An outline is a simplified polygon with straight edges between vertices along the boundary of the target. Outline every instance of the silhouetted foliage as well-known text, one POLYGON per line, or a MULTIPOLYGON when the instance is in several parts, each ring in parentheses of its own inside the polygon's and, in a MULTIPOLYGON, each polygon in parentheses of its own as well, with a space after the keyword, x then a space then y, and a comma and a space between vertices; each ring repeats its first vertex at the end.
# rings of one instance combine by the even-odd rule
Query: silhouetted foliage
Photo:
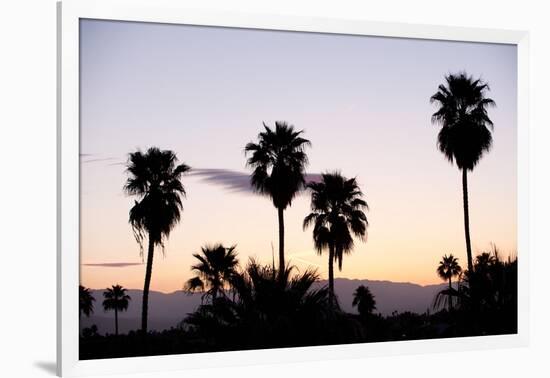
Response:
POLYGON ((195 331, 202 334, 208 334, 213 332, 224 333, 231 329, 236 333, 238 328, 248 327, 252 328, 242 338, 257 338, 262 334, 268 337, 279 337, 283 327, 279 328, 280 324, 289 324, 292 317, 299 313, 307 291, 315 281, 316 277, 313 273, 308 271, 300 277, 290 279, 291 268, 287 268, 281 275, 271 267, 264 267, 251 260, 244 271, 234 276, 231 283, 236 295, 234 302, 226 298, 221 298, 210 305, 203 305, 197 311, 186 318, 185 323, 192 326, 195 331))
POLYGON ((444 255, 437 268, 437 273, 439 277, 448 282, 448 289, 441 291, 434 304, 434 308, 438 308, 442 303, 440 299, 445 299, 447 304, 450 311, 453 307, 453 299, 456 298, 456 290, 452 286, 452 278, 458 276, 462 273, 462 269, 458 263, 458 259, 451 254, 448 256, 444 255))
POLYGON ((480 79, 474 79, 463 72, 458 74, 450 74, 445 77, 446 84, 439 85, 437 93, 432 96, 430 101, 437 104, 438 109, 432 116, 432 122, 442 126, 438 135, 438 148, 451 163, 455 163, 462 172, 464 217, 468 265, 468 270, 472 270, 473 266, 471 248, 469 225, 468 193, 467 184, 467 170, 472 171, 486 151, 490 150, 492 143, 492 137, 491 132, 493 124, 488 115, 487 108, 495 105, 494 101, 486 96, 489 86, 480 79))
POLYGON ((376 308, 376 302, 374 296, 371 292, 369 288, 361 284, 354 293, 352 305, 357 307, 359 314, 364 317, 373 313, 376 308))
POLYGON ((94 324, 90 327, 84 328, 82 331, 82 336, 86 341, 86 339, 95 338, 99 338, 98 329, 96 325, 94 324))
POLYGON ((365 239, 368 222, 364 211, 369 209, 367 203, 362 199, 363 195, 357 183, 355 178, 347 179, 337 172, 332 173, 323 173, 321 182, 311 182, 306 185, 311 191, 311 213, 304 218, 303 229, 313 224, 313 239, 316 250, 320 253, 328 248, 329 254, 329 262, 328 266, 329 278, 329 299, 331 303, 335 304, 333 262, 337 260, 340 271, 342 267, 343 254, 351 253, 354 246, 353 235, 361 240, 365 239))
POLYGON ((146 233, 148 237, 148 245, 145 280, 143 293, 142 316, 142 330, 145 335, 147 331, 148 297, 152 271, 154 249, 156 245, 164 248, 164 241, 181 218, 182 204, 181 198, 187 194, 181 181, 181 176, 191 168, 184 164, 179 164, 175 153, 169 150, 161 150, 155 147, 151 147, 144 153, 139 150, 129 154, 127 166, 128 178, 124 186, 125 193, 138 197, 129 213, 129 220, 136 238, 140 246, 140 253, 143 257, 143 240, 146 233))
POLYGON ((302 273, 293 274, 295 268, 287 266, 281 273, 269 266, 263 266, 251 259, 244 271, 234 276, 231 282, 232 288, 235 292, 235 299, 231 300, 227 297, 220 297, 208 304, 200 306, 198 310, 185 319, 183 326, 212 343, 218 344, 224 348, 232 348, 237 342, 240 349, 265 348, 317 344, 329 339, 349 338, 360 331, 361 326, 341 320, 347 316, 341 312, 335 313, 330 307, 328 301, 328 292, 326 288, 312 289, 318 278, 317 272, 309 269, 302 273))
POLYGON ((118 335, 118 311, 126 311, 128 308, 129 302, 132 298, 126 294, 126 289, 119 285, 114 285, 110 288, 107 288, 103 293, 104 299, 103 303, 103 307, 105 311, 113 310, 115 314, 115 335, 118 335))
POLYGON ((257 143, 250 142, 245 147, 245 153, 250 156, 247 160, 247 165, 253 169, 251 177, 251 184, 257 192, 271 197, 274 207, 278 210, 279 233, 279 268, 282 273, 285 267, 284 246, 284 211, 292 202, 298 191, 304 187, 305 183, 304 174, 308 161, 305 148, 311 145, 310 141, 301 137, 303 130, 297 131, 285 122, 276 121, 274 130, 264 124, 264 131, 259 133, 257 143))
POLYGON ((501 260, 496 249, 487 255, 481 254, 477 260, 475 273, 464 272, 455 291, 458 305, 451 312, 446 309, 432 314, 428 311, 423 314, 395 311, 389 316, 371 313, 374 307, 365 291, 360 287, 356 290, 354 302, 360 311, 359 315, 347 314, 330 306, 327 287, 315 288, 317 273, 311 270, 295 274, 295 268, 287 267, 281 275, 271 266, 263 266, 251 260, 245 269, 232 277, 230 284, 235 296, 219 296, 187 316, 179 327, 159 332, 150 332, 146 341, 137 333, 131 330, 126 336, 99 335, 95 326, 83 330, 80 342, 80 359, 125 357, 255 349, 424 339, 502 334, 512 334, 517 332, 517 259, 501 260), (475 302, 471 300, 472 294, 480 298, 475 302), (362 310, 362 303, 367 304, 366 309, 362 310), (481 303, 477 307, 471 303, 481 303))
POLYGON ((447 289, 437 294, 435 302, 441 301, 440 296, 451 296, 456 298, 458 312, 455 318, 457 326, 461 328, 460 332, 468 335, 512 333, 517 332, 517 258, 510 258, 506 261, 502 261, 499 256, 498 251, 495 246, 492 252, 484 252, 476 257, 473 271, 465 271, 458 283, 457 289, 447 289))
POLYGON ((90 290, 81 285, 79 285, 79 317, 83 314, 87 316, 88 318, 93 312, 93 303, 95 299, 91 294, 90 290))
POLYGON ((224 288, 228 285, 237 272, 238 263, 236 251, 234 246, 226 248, 221 244, 217 244, 213 246, 206 246, 201 248, 201 254, 192 254, 199 262, 190 268, 198 275, 188 280, 185 285, 184 289, 190 292, 206 290, 203 295, 203 299, 210 297, 213 301, 217 300, 218 294, 226 295, 224 288))
MULTIPOLYGON (((246 144, 247 166, 252 168, 250 183, 256 192, 270 197, 278 213, 279 237, 279 265, 265 266, 251 259, 243 269, 239 268, 235 246, 226 247, 221 244, 202 247, 200 252, 193 255, 198 262, 190 268, 196 274, 183 285, 188 292, 202 292, 201 304, 193 313, 181 314, 183 319, 176 327, 160 332, 148 332, 147 324, 149 291, 155 247, 161 247, 179 221, 183 210, 182 201, 186 194, 181 178, 191 167, 179 163, 174 152, 151 147, 144 153, 139 150, 129 154, 127 166, 128 177, 124 187, 126 194, 137 197, 129 214, 129 221, 143 257, 143 241, 148 238, 147 260, 143 294, 141 330, 118 336, 118 311, 127 310, 130 298, 122 286, 116 285, 104 292, 103 309, 115 311, 115 335, 100 335, 96 325, 83 329, 79 347, 80 359, 108 358, 288 347, 469 336, 517 332, 517 258, 501 261, 496 247, 472 259, 470 241, 467 178, 467 171, 473 169, 492 143, 492 124, 486 110, 495 103, 485 96, 489 88, 486 83, 460 73, 446 76, 446 81, 430 99, 439 106, 431 121, 441 126, 438 136, 438 148, 451 163, 455 163, 462 172, 464 219, 468 269, 464 273, 453 255, 444 255, 437 268, 437 274, 448 283, 448 288, 439 292, 434 299, 435 313, 394 312, 388 316, 375 313, 376 301, 369 288, 361 285, 354 292, 352 306, 357 307, 359 314, 345 313, 339 306, 334 293, 334 261, 342 271, 343 256, 353 251, 355 238, 365 241, 368 224, 365 212, 369 209, 355 178, 347 179, 338 172, 324 173, 319 182, 305 183, 305 171, 308 161, 305 150, 311 143, 302 137, 303 130, 298 131, 284 122, 276 122, 273 130, 265 124, 256 141, 246 144), (318 253, 329 251, 328 287, 319 287, 317 270, 299 271, 285 262, 284 234, 284 211, 303 188, 311 190, 311 212, 303 220, 303 229, 313 225, 313 242, 318 253), (453 288, 453 277, 459 278, 453 288)), ((80 286, 80 314, 90 315, 93 311, 93 297, 89 289, 80 286)))

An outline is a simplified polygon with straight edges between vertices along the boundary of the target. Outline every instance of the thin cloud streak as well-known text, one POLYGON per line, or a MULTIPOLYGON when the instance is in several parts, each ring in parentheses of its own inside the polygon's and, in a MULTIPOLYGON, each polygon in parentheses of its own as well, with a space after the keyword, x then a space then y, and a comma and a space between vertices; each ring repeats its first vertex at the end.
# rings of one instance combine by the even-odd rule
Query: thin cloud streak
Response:
MULTIPOLYGON (((98 162, 111 161, 118 160, 120 159, 111 156, 103 157, 99 154, 93 153, 80 153, 79 156, 81 160, 81 164, 82 163, 91 163, 98 162), (88 159, 86 160, 82 160, 83 159, 88 159)), ((117 164, 119 163, 114 163, 117 164)))
POLYGON ((112 161, 117 159, 115 158, 107 157, 109 158, 100 158, 85 160, 82 161, 82 163, 91 163, 95 162, 112 161))

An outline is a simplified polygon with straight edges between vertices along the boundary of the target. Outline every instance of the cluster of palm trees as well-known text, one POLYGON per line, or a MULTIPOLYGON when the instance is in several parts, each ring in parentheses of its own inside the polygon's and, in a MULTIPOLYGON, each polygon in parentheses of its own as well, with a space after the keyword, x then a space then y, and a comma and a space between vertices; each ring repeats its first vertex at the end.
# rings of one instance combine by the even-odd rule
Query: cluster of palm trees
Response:
POLYGON ((465 310, 479 315, 485 312, 496 315, 500 313, 517 314, 517 258, 509 257, 507 261, 501 259, 498 249, 493 245, 492 251, 479 254, 473 261, 473 269, 463 271, 458 263, 458 259, 451 255, 443 257, 438 266, 437 272, 440 277, 449 283, 449 287, 439 292, 435 297, 433 306, 435 309, 447 307, 449 311, 456 310, 465 310), (457 277, 457 283, 453 288, 452 281, 453 277, 457 277))
POLYGON ((202 290, 203 301, 197 310, 187 316, 182 323, 182 327, 188 328, 206 340, 212 339, 214 344, 227 342, 246 347, 265 345, 281 346, 295 345, 298 341, 311 339, 308 335, 318 331, 317 324, 327 320, 329 306, 327 289, 313 287, 319 277, 314 269, 296 274, 294 267, 288 265, 281 271, 274 266, 262 265, 251 258, 243 269, 239 269, 234 247, 225 248, 221 245, 203 248, 200 254, 194 255, 199 262, 192 268, 198 275, 188 281, 185 288, 190 291, 202 290), (197 285, 199 279, 201 284, 197 285))
MULTIPOLYGON (((329 304, 335 306, 333 263, 337 262, 341 270, 343 257, 354 249, 354 237, 365 240, 368 223, 365 211, 369 209, 355 178, 347 178, 338 172, 328 172, 323 174, 320 182, 306 182, 305 170, 308 163, 306 148, 311 146, 311 142, 303 137, 304 132, 284 122, 276 122, 274 129, 264 124, 255 142, 247 143, 244 149, 247 156, 246 165, 252 169, 250 182, 255 191, 270 198, 277 211, 279 230, 279 268, 271 267, 271 274, 277 273, 281 282, 288 269, 285 257, 285 236, 284 211, 301 190, 311 191, 311 213, 304 218, 303 228, 313 227, 313 244, 318 253, 328 251, 329 286, 327 292, 329 304)), ((148 300, 155 248, 160 246, 163 251, 165 241, 180 219, 183 208, 182 200, 186 194, 181 177, 192 168, 179 162, 174 152, 152 147, 145 152, 139 150, 129 154, 127 169, 128 177, 123 189, 127 194, 137 197, 129 213, 129 221, 140 248, 140 254, 144 258, 144 243, 147 238, 146 267, 143 294, 141 332, 147 334, 148 300)), ((433 122, 442 125, 438 137, 438 147, 450 162, 455 163, 462 172, 464 219, 468 270, 473 271, 469 224, 467 181, 467 171, 471 171, 492 144, 492 123, 487 114, 487 108, 495 104, 492 99, 485 97, 488 85, 463 73, 446 75, 445 82, 430 99, 439 106, 432 118, 433 122)), ((227 248, 220 246, 205 247, 200 254, 194 255, 200 262, 192 268, 198 274, 186 283, 188 290, 207 290, 204 294, 214 299, 224 295, 223 287, 232 277, 232 270, 208 270, 210 266, 218 264, 230 266, 236 262, 234 247, 227 248)), ((372 308, 366 304, 360 308, 372 308)))
MULTIPOLYGON (((115 335, 118 335, 118 312, 127 311, 131 297, 126 292, 128 290, 117 284, 105 290, 103 294, 104 299, 102 303, 104 311, 114 311, 115 317, 115 335)), ((96 301, 89 288, 79 285, 79 317, 83 314, 88 317, 94 312, 93 302, 96 301)))
POLYGON ((220 350, 313 345, 347 342, 358 342, 365 339, 364 326, 377 318, 373 313, 376 309, 376 300, 368 287, 360 285, 353 294, 353 306, 357 307, 360 316, 349 315, 339 310, 332 301, 333 297, 327 286, 316 285, 319 278, 317 271, 310 268, 303 272, 296 272, 295 267, 288 265, 281 271, 273 265, 262 265, 251 258, 244 268, 240 270, 235 248, 218 245, 203 247, 200 253, 194 255, 198 263, 191 267, 197 275, 186 282, 185 289, 190 292, 198 291, 202 292, 201 305, 184 319, 179 328, 185 330, 188 338, 196 338, 220 350))
MULTIPOLYGON (((287 266, 284 253, 284 211, 300 191, 306 189, 311 189, 311 213, 304 220, 304 229, 313 224, 313 240, 318 253, 329 250, 329 288, 330 302, 335 304, 333 262, 337 261, 341 270, 343 255, 351 252, 354 246, 353 235, 364 239, 368 223, 364 211, 368 208, 355 178, 347 179, 338 172, 323 173, 321 182, 305 182, 305 169, 308 159, 304 148, 311 145, 310 141, 302 137, 303 132, 284 122, 276 122, 274 129, 264 124, 264 130, 260 132, 256 143, 250 142, 244 148, 248 156, 247 165, 253 169, 250 180, 251 186, 259 193, 270 197, 277 211, 279 223, 279 259, 278 274, 283 275, 287 266)), ((130 223, 143 255, 143 238, 148 237, 148 246, 142 310, 142 332, 147 333, 148 292, 150 284, 155 246, 161 246, 181 217, 182 199, 186 193, 180 177, 191 168, 185 164, 179 164, 175 154, 171 151, 164 151, 152 146, 145 153, 138 151, 130 154, 127 169, 129 176, 124 188, 127 193, 138 197, 130 211, 130 223)), ((220 294, 221 282, 228 277, 225 272, 201 271, 199 265, 192 268, 200 274, 185 283, 189 290, 204 289, 204 281, 209 274, 214 281, 206 294, 215 298, 220 294)), ((228 259, 230 263, 234 258, 222 245, 209 249, 205 247, 202 254, 194 255, 199 259, 228 259)), ((204 260, 200 266, 206 266, 213 261, 204 260)))

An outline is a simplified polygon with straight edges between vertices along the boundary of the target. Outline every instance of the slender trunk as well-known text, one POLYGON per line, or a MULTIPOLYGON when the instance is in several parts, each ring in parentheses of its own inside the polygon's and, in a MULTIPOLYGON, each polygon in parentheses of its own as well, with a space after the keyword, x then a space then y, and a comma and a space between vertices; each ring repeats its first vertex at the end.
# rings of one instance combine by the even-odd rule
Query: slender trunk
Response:
POLYGON ((468 269, 471 272, 473 272, 473 268, 471 246, 470 238, 469 221, 468 194, 467 177, 467 169, 463 168, 462 176, 463 194, 464 218, 465 235, 467 255, 468 269))
POLYGON ((115 309, 115 335, 118 336, 118 312, 116 306, 115 309))
POLYGON ((279 277, 282 277, 284 273, 285 266, 284 249, 284 215, 283 211, 284 211, 282 207, 279 207, 278 210, 279 235, 279 277))
POLYGON ((154 250, 154 243, 149 233, 149 241, 146 271, 143 293, 142 312, 142 322, 141 326, 143 335, 147 335, 148 306, 148 302, 149 290, 151 280, 153 260, 154 250))
MULTIPOLYGON (((451 295, 449 295, 449 310, 452 310, 453 308, 453 296, 451 295)), ((449 277, 449 294, 453 293, 452 292, 452 277, 449 277)))
POLYGON ((212 303, 213 305, 216 301, 218 292, 218 286, 215 285, 212 289, 212 303))
POLYGON ((334 248, 332 244, 329 247, 329 262, 328 266, 329 284, 329 304, 331 308, 333 307, 334 303, 334 253, 334 248))

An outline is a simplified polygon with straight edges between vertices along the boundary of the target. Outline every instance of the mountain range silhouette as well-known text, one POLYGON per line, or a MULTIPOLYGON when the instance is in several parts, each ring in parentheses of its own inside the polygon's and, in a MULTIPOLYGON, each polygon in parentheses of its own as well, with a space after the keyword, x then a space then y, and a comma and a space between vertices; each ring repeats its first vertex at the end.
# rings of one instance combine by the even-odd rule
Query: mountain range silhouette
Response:
MULTIPOLYGON (((447 287, 447 284, 439 284, 422 286, 417 284, 397 282, 340 278, 335 278, 335 290, 341 309, 350 313, 357 313, 356 308, 352 307, 352 294, 359 285, 367 285, 375 296, 377 312, 383 315, 390 315, 393 311, 402 312, 408 311, 418 313, 423 313, 430 309, 436 293, 447 287)), ((171 293, 166 293, 151 291, 149 295, 149 328, 153 331, 160 331, 174 327, 188 314, 193 312, 201 303, 201 293, 189 294, 182 290, 171 293)), ((80 322, 81 330, 94 324, 97 326, 99 334, 114 333, 114 318, 112 314, 104 312, 101 306, 104 290, 90 290, 96 300, 94 304, 94 313, 89 317, 81 317, 80 322)), ((119 333, 126 333, 131 330, 138 330, 140 325, 142 290, 128 290, 131 299, 127 312, 119 312, 119 333)), ((320 286, 327 285, 327 280, 321 280, 315 285, 320 286)))

